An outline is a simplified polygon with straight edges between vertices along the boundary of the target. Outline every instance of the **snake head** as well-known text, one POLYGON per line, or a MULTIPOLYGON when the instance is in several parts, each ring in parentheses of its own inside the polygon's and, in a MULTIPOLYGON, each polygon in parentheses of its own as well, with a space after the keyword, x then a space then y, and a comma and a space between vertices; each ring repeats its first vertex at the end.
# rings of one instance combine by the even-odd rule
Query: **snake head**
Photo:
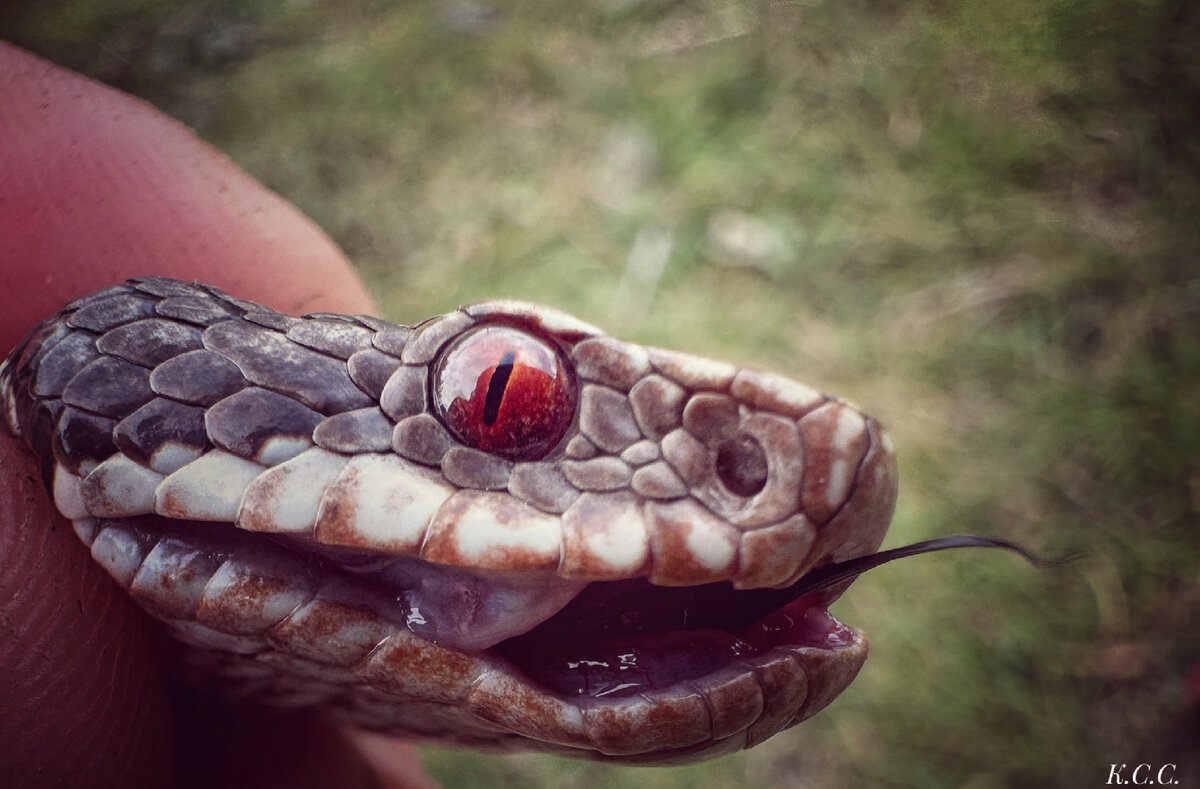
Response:
POLYGON ((146 277, 77 301, 39 327, 0 370, 0 392, 10 426, 41 460, 57 505, 112 576, 181 641, 180 670, 192 680, 275 703, 321 705, 352 724, 428 739, 637 762, 686 762, 752 746, 822 709, 852 681, 866 657, 866 638, 827 613, 850 579, 804 585, 810 574, 875 552, 891 519, 897 483, 894 455, 880 425, 855 407, 775 374, 617 340, 565 314, 522 302, 486 301, 407 328, 364 316, 286 316, 202 285, 146 277))

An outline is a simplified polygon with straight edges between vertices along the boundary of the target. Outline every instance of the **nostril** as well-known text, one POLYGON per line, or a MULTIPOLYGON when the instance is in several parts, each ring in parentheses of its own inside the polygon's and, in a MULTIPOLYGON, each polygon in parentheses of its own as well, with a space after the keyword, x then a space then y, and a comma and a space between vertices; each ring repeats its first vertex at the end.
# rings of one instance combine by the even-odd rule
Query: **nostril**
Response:
POLYGON ((766 456, 758 442, 749 436, 741 435, 724 442, 718 449, 715 466, 716 473, 721 482, 730 492, 743 497, 755 495, 763 489, 767 481, 768 467, 766 456))

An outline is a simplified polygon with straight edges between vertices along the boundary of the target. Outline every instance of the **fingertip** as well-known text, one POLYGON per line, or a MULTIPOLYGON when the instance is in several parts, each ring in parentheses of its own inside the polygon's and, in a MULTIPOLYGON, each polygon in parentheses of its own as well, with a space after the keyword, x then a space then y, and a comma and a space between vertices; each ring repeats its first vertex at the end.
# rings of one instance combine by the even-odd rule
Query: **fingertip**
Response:
POLYGON ((0 270, 4 270, 6 310, 0 316, 0 345, 11 349, 34 324, 71 299, 133 276, 158 275, 205 281, 229 292, 289 312, 319 311, 370 312, 373 304, 359 278, 333 243, 306 216, 242 172, 229 159, 195 137, 188 129, 141 101, 49 63, 12 46, 0 42, 0 166, 9 198, 0 202, 0 270))
POLYGON ((0 429, 0 465, 7 483, 0 486, 0 622, 4 622, 4 637, 0 639, 0 706, 0 771, 8 786, 147 787, 167 785, 174 769, 166 678, 147 620, 92 560, 69 523, 53 510, 41 484, 35 463, 16 439, 0 429))

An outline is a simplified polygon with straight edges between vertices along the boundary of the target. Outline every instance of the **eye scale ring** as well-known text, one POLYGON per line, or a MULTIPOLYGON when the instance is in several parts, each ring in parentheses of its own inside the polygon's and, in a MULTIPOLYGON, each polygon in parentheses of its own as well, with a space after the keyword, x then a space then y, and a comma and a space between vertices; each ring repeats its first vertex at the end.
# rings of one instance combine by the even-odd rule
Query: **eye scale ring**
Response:
POLYGON ((466 332, 442 350, 432 371, 432 398, 438 418, 462 444, 516 461, 538 460, 552 450, 561 440, 574 419, 579 392, 574 374, 559 349, 541 338, 511 326, 492 323, 466 332))

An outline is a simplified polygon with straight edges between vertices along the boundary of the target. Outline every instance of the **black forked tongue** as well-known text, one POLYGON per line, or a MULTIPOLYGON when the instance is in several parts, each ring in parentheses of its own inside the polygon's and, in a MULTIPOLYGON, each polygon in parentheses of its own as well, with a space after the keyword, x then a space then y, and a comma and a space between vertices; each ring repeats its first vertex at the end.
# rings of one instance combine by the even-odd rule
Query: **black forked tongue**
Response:
POLYGON ((892 561, 925 553, 964 548, 997 548, 1014 552, 1036 567, 1045 568, 1056 566, 1071 560, 1075 556, 1067 556, 1055 559, 1041 557, 1014 543, 1002 539, 972 535, 954 535, 924 541, 814 568, 786 588, 748 590, 738 593, 738 611, 732 622, 726 615, 719 625, 715 622, 703 622, 707 618, 700 611, 695 626, 689 621, 688 629, 719 626, 728 629, 748 626, 762 617, 803 596, 853 578, 867 571, 892 561))
MULTIPOLYGON (((1013 543, 1001 539, 968 535, 958 535, 934 539, 825 565, 811 570, 786 588, 735 590, 729 582, 682 587, 653 586, 645 578, 592 583, 564 608, 533 631, 559 638, 599 638, 647 633, 693 630, 738 630, 749 626, 805 596, 848 580, 885 563, 919 554, 959 548, 999 548, 1015 552, 1037 567, 1057 566, 1075 557, 1044 559, 1013 543)), ((814 604, 824 606, 823 602, 816 600, 814 604)))

